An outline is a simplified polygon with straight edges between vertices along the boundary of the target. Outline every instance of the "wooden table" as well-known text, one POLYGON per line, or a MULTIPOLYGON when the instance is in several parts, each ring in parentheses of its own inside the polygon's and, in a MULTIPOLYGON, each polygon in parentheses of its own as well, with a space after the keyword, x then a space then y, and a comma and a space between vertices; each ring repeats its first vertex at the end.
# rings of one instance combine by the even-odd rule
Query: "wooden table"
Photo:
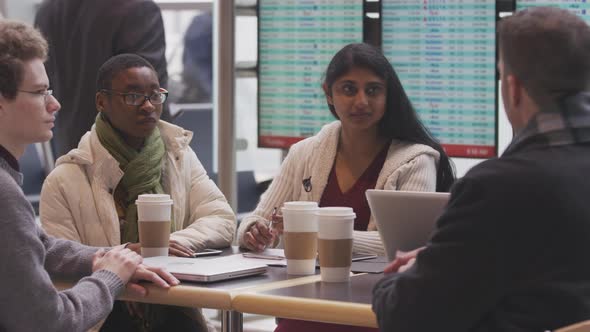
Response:
MULTIPOLYGON (((269 267, 265 274, 213 283, 182 282, 177 286, 167 289, 163 289, 150 284, 144 284, 149 293, 144 297, 132 295, 125 291, 118 299, 122 300, 180 306, 187 307, 209 308, 222 310, 222 332, 230 331, 234 332, 242 330, 242 314, 232 310, 232 300, 234 295, 247 290, 254 289, 262 291, 295 286, 320 280, 319 269, 316 275, 302 277, 287 275, 285 267, 269 267)), ((75 285, 75 281, 53 281, 56 289, 68 289, 75 285)), ((240 252, 237 247, 224 249, 224 254, 227 255, 240 252)), ((197 259, 206 261, 206 257, 197 259)))
MULTIPOLYGON (((183 282, 179 285, 165 290, 149 284, 145 285, 149 293, 145 297, 133 296, 125 291, 118 299, 131 301, 188 307, 209 308, 222 310, 222 331, 242 332, 242 313, 252 313, 289 318, 360 326, 377 327, 376 318, 371 309, 372 289, 376 282, 383 277, 383 274, 359 274, 352 276, 349 283, 325 283, 320 280, 319 270, 316 270, 316 275, 306 276, 287 275, 285 267, 269 267, 267 273, 251 277, 211 283, 201 283, 183 282)), ((59 289, 71 288, 76 282, 55 281, 55 286, 59 289)), ((239 253, 238 249, 234 247, 223 250, 225 254, 239 253)))
POLYGON ((383 274, 359 274, 351 277, 350 283, 330 283, 322 282, 318 279, 311 282, 263 290, 255 288, 250 289, 234 294, 232 302, 232 309, 244 313, 253 313, 288 318, 351 325, 371 327, 377 327, 376 318, 371 308, 372 294, 372 288, 383 276, 383 274))

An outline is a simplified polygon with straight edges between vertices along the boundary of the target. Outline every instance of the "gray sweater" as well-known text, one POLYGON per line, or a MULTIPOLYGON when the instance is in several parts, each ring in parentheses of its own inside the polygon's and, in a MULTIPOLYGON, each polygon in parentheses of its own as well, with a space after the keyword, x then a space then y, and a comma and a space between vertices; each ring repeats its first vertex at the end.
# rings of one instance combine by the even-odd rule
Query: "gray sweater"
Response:
POLYGON ((66 240, 56 239, 45 234, 35 221, 33 209, 21 190, 22 174, 12 169, 4 159, 0 157, 0 327, 0 331, 86 331, 107 316, 112 309, 114 299, 125 288, 122 280, 115 274, 109 271, 102 270, 92 273, 92 257, 97 249, 66 240), (50 276, 65 279, 81 279, 72 289, 58 292, 54 287, 50 276))

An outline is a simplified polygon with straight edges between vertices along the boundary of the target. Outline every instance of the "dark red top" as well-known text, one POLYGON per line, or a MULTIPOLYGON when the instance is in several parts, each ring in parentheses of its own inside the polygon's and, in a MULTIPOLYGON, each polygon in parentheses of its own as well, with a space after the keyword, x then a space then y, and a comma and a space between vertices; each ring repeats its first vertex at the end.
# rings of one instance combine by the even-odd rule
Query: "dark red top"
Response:
POLYGON ((8 163, 10 167, 14 169, 15 171, 20 172, 20 169, 19 164, 16 158, 5 148, 1 145, 0 146, 0 158, 3 158, 8 163))
MULTIPOLYGON (((369 189, 374 189, 380 172, 385 161, 390 144, 387 144, 363 173, 352 187, 345 193, 342 192, 339 186, 335 169, 335 162, 330 173, 327 184, 319 203, 319 207, 336 206, 341 206, 352 207, 356 215, 354 230, 366 231, 370 217, 370 211, 367 200, 364 192, 369 189)), ((377 332, 378 330, 374 328, 352 326, 288 319, 280 319, 274 332, 289 332, 310 331, 333 332, 377 332)))
POLYGON ((370 211, 365 194, 366 190, 375 188, 379 174, 385 161, 389 147, 389 143, 380 151, 373 161, 367 168, 352 187, 345 193, 342 192, 339 186, 335 168, 335 162, 330 173, 327 184, 320 200, 319 207, 340 206, 351 207, 356 214, 354 226, 354 230, 366 231, 367 229, 370 217, 370 211))

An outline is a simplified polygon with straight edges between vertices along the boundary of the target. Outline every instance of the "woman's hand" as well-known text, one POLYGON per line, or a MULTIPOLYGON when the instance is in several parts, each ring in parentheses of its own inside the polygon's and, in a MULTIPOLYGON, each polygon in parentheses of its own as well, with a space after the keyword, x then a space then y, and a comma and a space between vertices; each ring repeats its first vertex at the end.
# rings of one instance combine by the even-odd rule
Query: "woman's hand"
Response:
POLYGON ((252 224, 244 234, 244 242, 247 248, 254 251, 260 251, 265 250, 266 246, 270 245, 274 243, 274 236, 269 228, 265 222, 261 221, 257 221, 252 224))

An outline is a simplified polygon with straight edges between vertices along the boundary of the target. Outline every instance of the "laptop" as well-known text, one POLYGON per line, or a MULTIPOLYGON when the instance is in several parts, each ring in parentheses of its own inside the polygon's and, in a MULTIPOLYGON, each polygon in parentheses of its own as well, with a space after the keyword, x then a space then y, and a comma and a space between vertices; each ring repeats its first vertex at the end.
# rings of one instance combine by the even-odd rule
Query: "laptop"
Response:
POLYGON ((435 227, 435 223, 444 210, 449 199, 449 193, 378 190, 366 190, 366 195, 372 215, 375 219, 387 256, 390 261, 394 259, 397 251, 410 251, 425 245, 429 239, 435 227))
POLYGON ((164 267, 179 280, 199 282, 213 282, 226 280, 261 274, 267 272, 267 265, 265 264, 241 259, 242 254, 213 258, 190 258, 167 256, 163 256, 144 258, 142 263, 148 266, 159 267, 164 267))

